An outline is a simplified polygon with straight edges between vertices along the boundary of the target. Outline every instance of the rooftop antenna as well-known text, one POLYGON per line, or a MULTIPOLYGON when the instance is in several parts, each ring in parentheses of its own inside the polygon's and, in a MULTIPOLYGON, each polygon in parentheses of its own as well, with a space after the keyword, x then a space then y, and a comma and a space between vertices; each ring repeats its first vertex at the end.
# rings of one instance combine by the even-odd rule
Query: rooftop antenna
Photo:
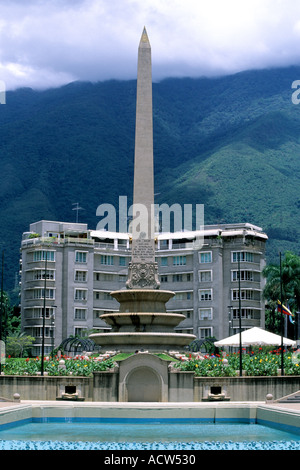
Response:
POLYGON ((78 216, 79 210, 85 210, 81 207, 80 207, 78 202, 76 203, 71 204, 75 206, 72 210, 75 210, 76 212, 76 223, 78 223, 78 216))

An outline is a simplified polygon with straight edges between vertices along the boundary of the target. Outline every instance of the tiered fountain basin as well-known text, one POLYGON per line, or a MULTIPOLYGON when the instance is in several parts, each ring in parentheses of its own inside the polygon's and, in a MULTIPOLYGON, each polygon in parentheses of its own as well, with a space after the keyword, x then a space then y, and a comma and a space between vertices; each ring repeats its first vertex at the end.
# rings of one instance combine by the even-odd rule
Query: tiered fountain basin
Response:
POLYGON ((100 318, 104 320, 111 328, 111 332, 91 334, 90 338, 105 349, 110 348, 116 349, 122 351, 145 350, 158 352, 166 350, 182 350, 196 338, 191 334, 177 333, 173 330, 180 322, 184 320, 185 316, 181 314, 166 312, 165 303, 174 296, 174 292, 161 290, 139 289, 129 289, 112 292, 111 294, 120 304, 119 312, 102 315, 100 318))

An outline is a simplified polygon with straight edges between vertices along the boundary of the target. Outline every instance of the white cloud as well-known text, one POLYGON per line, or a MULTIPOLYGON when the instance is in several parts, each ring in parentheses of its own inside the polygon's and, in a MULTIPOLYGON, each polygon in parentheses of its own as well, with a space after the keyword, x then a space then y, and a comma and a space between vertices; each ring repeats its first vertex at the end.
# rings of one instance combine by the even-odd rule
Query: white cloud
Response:
POLYGON ((0 79, 5 81, 9 90, 20 86, 43 87, 56 86, 74 80, 103 80, 113 78, 127 79, 136 77, 137 48, 143 26, 147 27, 152 48, 153 78, 158 79, 168 76, 196 76, 232 73, 246 69, 296 64, 300 63, 300 51, 297 46, 300 34, 300 2, 295 0, 200 0, 28 0, 0 0, 0 79))

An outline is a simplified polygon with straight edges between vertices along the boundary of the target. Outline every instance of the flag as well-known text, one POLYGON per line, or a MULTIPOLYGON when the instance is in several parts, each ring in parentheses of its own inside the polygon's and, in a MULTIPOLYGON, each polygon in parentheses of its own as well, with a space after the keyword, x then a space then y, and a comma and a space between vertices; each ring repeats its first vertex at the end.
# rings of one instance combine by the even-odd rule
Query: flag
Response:
POLYGON ((277 305, 278 312, 288 315, 292 315, 292 312, 278 300, 277 302, 278 306, 277 305))
MULTIPOLYGON (((289 314, 289 320, 291 324, 295 324, 295 315, 293 312, 290 316, 289 314)), ((289 310, 289 306, 288 304, 288 308, 289 310)))
POLYGON ((289 315, 289 319, 292 324, 296 323, 295 322, 293 317, 295 316, 293 315, 289 315))

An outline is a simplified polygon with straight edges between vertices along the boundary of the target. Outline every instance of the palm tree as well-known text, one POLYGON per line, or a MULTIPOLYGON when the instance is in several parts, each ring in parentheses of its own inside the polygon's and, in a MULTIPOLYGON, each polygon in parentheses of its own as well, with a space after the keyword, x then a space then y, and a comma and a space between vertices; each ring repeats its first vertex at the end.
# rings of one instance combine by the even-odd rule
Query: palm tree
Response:
POLYGON ((280 273, 280 265, 271 264, 266 266, 263 271, 263 274, 266 279, 266 284, 263 293, 265 299, 267 300, 271 315, 269 319, 269 326, 274 328, 274 330, 278 330, 280 323, 280 316, 276 314, 277 310, 277 300, 281 300, 281 288, 282 290, 282 295, 283 303, 287 303, 292 312, 298 311, 300 304, 300 257, 294 253, 287 251, 281 265, 281 276, 280 273))

